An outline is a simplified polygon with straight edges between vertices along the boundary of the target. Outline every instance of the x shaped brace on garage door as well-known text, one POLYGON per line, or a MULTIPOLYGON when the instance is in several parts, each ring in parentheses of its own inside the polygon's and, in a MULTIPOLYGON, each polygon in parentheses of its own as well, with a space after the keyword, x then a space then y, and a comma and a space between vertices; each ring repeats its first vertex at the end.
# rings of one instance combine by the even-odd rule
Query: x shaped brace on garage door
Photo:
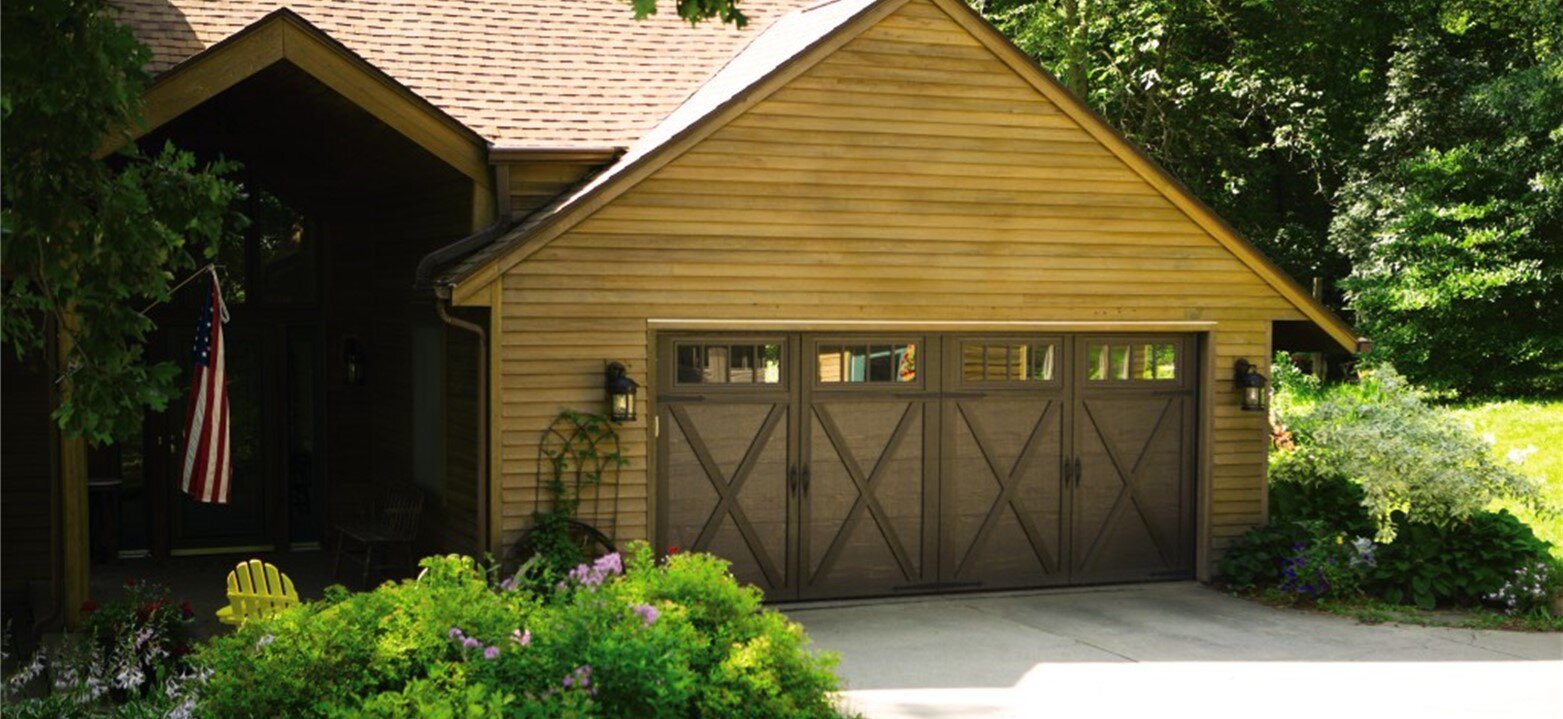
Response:
POLYGON ((1000 484, 1000 492, 988 511, 959 565, 954 575, 958 578, 965 575, 1005 508, 1012 509, 1031 547, 1047 573, 1056 572, 1056 561, 1048 550, 1033 519, 1023 511, 1014 495, 1035 454, 1034 449, 1039 446, 1043 429, 1057 402, 1049 401, 1033 427, 1014 464, 1007 473, 1002 473, 989 447, 990 443, 963 407, 956 405, 961 418, 969 430, 993 477, 1000 484))
POLYGON ((1142 466, 1175 401, 1169 397, 1131 467, 1126 465, 1121 451, 1101 427, 1093 413, 1088 402, 1082 403, 1085 413, 1123 485, 1116 496, 1114 502, 1079 566, 1083 570, 1094 558, 1109 530, 1120 520, 1128 504, 1132 504, 1139 515, 1163 563, 1173 564, 1165 543, 1144 508, 1146 502, 1137 485, 1142 466))
POLYGON ((907 581, 916 581, 916 573, 897 532, 874 494, 874 487, 879 484, 885 469, 911 424, 921 404, 913 402, 908 405, 866 479, 859 465, 834 420, 822 405, 815 405, 814 410, 823 429, 848 475, 859 493, 816 570, 810 578, 811 585, 827 572, 845 545, 845 541, 856 524, 865 508, 871 513, 907 581))
POLYGON ((722 519, 729 516, 756 559, 767 580, 773 587, 782 585, 777 569, 760 541, 753 527, 736 498, 744 483, 750 475, 770 437, 786 411, 785 405, 778 404, 772 406, 730 479, 724 476, 683 407, 676 405, 668 405, 672 416, 685 435, 698 461, 719 497, 718 504, 702 528, 694 546, 707 547, 722 519))

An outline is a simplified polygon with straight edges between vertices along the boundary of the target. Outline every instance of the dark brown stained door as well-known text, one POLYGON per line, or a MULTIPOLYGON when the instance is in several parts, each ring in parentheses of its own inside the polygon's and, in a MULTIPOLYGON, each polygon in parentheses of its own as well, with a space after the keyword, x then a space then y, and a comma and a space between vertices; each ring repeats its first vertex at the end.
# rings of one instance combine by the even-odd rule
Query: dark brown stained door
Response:
POLYGON ((1117 336, 1075 338, 1076 373, 1073 428, 1074 462, 1070 526, 1072 583, 1093 583, 1193 576, 1195 404, 1193 343, 1184 337, 1117 336))
POLYGON ((772 601, 1111 582, 1191 576, 1193 564, 1195 428, 1194 340, 1186 336, 866 335, 754 335, 666 336, 659 341, 658 541, 661 545, 715 553, 731 561, 737 578, 760 586, 772 601))
POLYGON ((786 338, 724 336, 666 338, 661 344, 659 415, 661 493, 659 497, 659 542, 662 547, 713 553, 730 561, 736 578, 760 587, 770 599, 795 597, 797 583, 792 580, 789 523, 795 477, 793 472, 795 383, 780 373, 791 364, 791 344, 786 338))
POLYGON ((1061 337, 945 337, 944 342, 944 395, 940 519, 941 584, 951 589, 987 589, 1041 586, 1064 583, 1069 579, 1067 558, 1063 555, 1064 489, 1061 479, 1066 418, 1064 342, 1061 337))
POLYGON ((910 590, 934 581, 927 557, 925 517, 934 475, 927 448, 938 403, 930 351, 923 336, 808 336, 802 337, 805 413, 800 484, 800 598, 878 595, 910 590))

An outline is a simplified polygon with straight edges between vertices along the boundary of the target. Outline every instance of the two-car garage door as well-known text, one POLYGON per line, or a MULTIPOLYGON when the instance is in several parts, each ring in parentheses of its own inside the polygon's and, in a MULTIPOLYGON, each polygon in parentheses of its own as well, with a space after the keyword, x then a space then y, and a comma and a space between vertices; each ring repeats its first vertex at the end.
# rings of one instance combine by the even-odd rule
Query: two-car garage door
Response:
POLYGON ((778 334, 667 335, 658 340, 658 540, 662 545, 711 552, 732 560, 734 573, 778 600, 1021 587, 1187 577, 1193 569, 1196 343, 1191 336, 968 335, 915 333, 894 335, 778 334))

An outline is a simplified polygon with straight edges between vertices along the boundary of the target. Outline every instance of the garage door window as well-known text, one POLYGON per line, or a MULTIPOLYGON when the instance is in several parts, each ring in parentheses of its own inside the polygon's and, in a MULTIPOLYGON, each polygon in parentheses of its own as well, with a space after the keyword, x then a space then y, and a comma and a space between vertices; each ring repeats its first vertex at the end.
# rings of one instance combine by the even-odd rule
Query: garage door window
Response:
POLYGON ((1054 379, 1055 367, 1055 345, 1051 343, 997 343, 970 342, 962 344, 962 377, 968 382, 1050 382, 1054 379))
POLYGON ((676 349, 679 384, 780 384, 782 374, 782 345, 777 343, 739 344, 679 344, 676 349))
POLYGON ((1108 382, 1173 381, 1177 379, 1178 369, 1177 345, 1173 343, 1142 343, 1092 342, 1087 345, 1087 376, 1089 381, 1108 382))
POLYGON ((820 344, 817 350, 817 376, 821 384, 857 383, 872 384, 916 382, 917 378, 917 345, 913 343, 870 345, 820 344))

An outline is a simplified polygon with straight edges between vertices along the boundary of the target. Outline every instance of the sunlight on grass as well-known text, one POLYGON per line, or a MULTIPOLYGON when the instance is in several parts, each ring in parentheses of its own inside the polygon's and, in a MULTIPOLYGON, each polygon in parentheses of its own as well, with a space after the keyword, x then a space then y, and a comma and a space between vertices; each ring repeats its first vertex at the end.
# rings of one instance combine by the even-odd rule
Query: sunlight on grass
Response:
MULTIPOLYGON (((1451 409, 1454 416, 1471 424, 1478 433, 1491 435, 1494 440, 1493 451, 1502 460, 1522 458, 1518 466, 1521 471, 1542 481, 1546 486, 1546 494, 1557 508, 1563 508, 1563 400, 1509 400, 1464 405, 1451 409)), ((1553 555, 1563 559, 1563 512, 1550 517, 1538 517, 1532 512, 1501 502, 1497 505, 1505 507, 1532 526, 1538 536, 1553 543, 1553 555)))

